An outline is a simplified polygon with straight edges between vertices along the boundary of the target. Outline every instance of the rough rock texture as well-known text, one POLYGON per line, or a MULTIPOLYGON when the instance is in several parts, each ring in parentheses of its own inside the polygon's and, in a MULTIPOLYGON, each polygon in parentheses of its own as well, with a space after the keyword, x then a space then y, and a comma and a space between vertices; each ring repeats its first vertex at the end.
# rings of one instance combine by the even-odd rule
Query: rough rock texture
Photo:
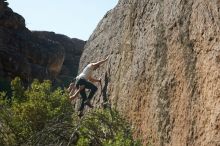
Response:
POLYGON ((25 21, 23 17, 18 14, 13 12, 8 6, 7 2, 5 0, 1 0, 0 3, 0 78, 6 78, 10 80, 16 76, 20 76, 24 81, 29 82, 34 78, 43 79, 55 79, 61 71, 66 75, 73 76, 75 73, 74 66, 77 71, 79 56, 82 52, 83 47, 85 42, 80 40, 74 39, 74 40, 65 36, 47 32, 32 32, 28 30, 25 26, 25 21), (76 55, 75 60, 72 58, 76 55), (71 65, 71 69, 67 69, 70 67, 71 65))
POLYGON ((65 56, 64 60, 60 73, 57 78, 58 79, 63 82, 64 80, 67 81, 71 80, 77 75, 79 64, 80 58, 83 51, 84 46, 86 42, 82 40, 75 38, 70 38, 64 35, 58 34, 53 33, 55 32, 37 31, 33 31, 33 34, 39 37, 40 38, 55 41, 53 42, 57 42, 62 45, 65 51, 65 56))
POLYGON ((97 60, 111 54, 111 59, 96 74, 105 77, 103 100, 108 100, 128 118, 136 128, 135 136, 141 139, 144 144, 150 143, 154 145, 169 146, 215 146, 220 145, 220 36, 220 2, 217 0, 208 1, 204 0, 119 0, 118 5, 112 10, 107 13, 99 24, 87 43, 83 54, 81 58, 80 68, 82 69, 88 62, 97 60))

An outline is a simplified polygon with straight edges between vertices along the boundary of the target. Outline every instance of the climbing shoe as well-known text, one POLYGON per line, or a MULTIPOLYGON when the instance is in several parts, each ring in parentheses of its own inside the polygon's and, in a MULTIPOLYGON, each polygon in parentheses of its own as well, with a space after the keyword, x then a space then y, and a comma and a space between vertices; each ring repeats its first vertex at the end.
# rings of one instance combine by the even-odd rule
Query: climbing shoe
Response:
POLYGON ((83 112, 81 111, 78 112, 78 116, 80 119, 83 115, 83 112))

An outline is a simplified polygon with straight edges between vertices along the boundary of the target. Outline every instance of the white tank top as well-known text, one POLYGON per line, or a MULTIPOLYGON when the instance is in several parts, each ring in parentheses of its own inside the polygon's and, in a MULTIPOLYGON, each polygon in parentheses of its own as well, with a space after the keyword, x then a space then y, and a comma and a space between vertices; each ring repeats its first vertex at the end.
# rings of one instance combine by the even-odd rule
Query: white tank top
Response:
POLYGON ((92 74, 92 72, 94 68, 92 64, 91 63, 89 64, 83 69, 82 73, 80 73, 76 78, 76 79, 85 78, 83 79, 88 79, 92 74))

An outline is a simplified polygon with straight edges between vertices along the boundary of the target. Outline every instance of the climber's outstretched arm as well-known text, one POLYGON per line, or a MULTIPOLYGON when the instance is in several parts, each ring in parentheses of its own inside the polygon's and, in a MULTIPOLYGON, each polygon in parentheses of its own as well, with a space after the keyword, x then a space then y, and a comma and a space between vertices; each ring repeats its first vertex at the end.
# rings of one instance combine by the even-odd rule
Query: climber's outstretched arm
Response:
POLYGON ((92 65, 98 67, 99 66, 108 60, 109 56, 108 56, 103 60, 99 61, 95 63, 92 63, 92 65))

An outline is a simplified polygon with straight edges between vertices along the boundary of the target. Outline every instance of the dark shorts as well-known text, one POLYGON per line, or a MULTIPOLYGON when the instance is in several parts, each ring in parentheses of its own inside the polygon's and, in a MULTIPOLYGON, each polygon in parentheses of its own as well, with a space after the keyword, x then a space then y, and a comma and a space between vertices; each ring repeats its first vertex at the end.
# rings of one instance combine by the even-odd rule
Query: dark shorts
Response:
POLYGON ((90 89, 97 88, 93 83, 83 78, 79 78, 81 79, 76 80, 76 87, 78 90, 80 86, 84 86, 86 89, 90 89))
POLYGON ((76 82, 76 88, 79 89, 79 86, 85 85, 84 84, 87 80, 83 78, 79 78, 81 79, 77 79, 76 82))
POLYGON ((81 86, 85 87, 81 90, 80 91, 81 98, 82 100, 80 101, 80 105, 78 110, 81 111, 84 109, 84 102, 87 101, 85 100, 90 101, 96 92, 98 88, 92 83, 89 81, 83 78, 79 78, 81 79, 76 80, 76 88, 80 89, 78 88, 81 86), (90 91, 88 97, 87 96, 85 89, 89 89, 90 91))

